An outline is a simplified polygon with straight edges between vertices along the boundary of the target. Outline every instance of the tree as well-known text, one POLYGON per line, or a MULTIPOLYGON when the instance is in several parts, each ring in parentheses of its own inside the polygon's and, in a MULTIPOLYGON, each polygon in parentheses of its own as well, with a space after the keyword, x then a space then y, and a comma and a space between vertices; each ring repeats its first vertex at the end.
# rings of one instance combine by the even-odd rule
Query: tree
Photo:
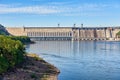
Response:
POLYGON ((25 51, 23 44, 18 40, 13 40, 10 38, 4 36, 0 36, 0 73, 4 72, 9 68, 13 67, 18 64, 22 62, 24 60, 24 56, 25 52, 24 49, 25 51))

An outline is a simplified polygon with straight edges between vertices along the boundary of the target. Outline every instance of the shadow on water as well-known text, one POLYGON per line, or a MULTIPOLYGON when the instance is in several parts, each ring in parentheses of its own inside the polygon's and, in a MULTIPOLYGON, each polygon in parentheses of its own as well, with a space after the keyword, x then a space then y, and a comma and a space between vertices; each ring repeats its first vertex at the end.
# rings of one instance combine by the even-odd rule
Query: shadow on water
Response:
POLYGON ((35 43, 37 44, 31 44, 26 46, 26 50, 27 52, 36 53, 40 55, 42 57, 47 61, 59 68, 61 72, 59 76, 59 80, 119 80, 120 78, 119 73, 120 75, 120 42, 114 42, 96 41, 39 41, 35 43))

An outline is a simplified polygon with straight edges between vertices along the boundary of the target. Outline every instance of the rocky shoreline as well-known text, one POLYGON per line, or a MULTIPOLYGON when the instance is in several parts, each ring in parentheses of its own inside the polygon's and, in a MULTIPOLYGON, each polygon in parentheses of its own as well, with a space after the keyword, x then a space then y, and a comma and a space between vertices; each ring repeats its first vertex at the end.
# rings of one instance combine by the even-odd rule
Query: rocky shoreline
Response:
POLYGON ((57 80, 57 77, 60 72, 57 68, 52 65, 48 63, 44 60, 41 58, 37 56, 39 55, 33 54, 27 54, 25 57, 25 58, 24 62, 19 65, 18 65, 14 68, 13 69, 9 69, 5 74, 4 72, 1 76, 0 74, 0 80, 57 80))

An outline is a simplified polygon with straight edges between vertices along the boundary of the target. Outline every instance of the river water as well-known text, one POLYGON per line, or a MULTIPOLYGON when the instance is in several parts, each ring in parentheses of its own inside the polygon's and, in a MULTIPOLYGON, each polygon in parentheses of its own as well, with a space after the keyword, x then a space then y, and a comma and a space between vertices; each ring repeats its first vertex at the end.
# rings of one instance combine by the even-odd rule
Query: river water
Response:
POLYGON ((58 77, 59 80, 120 80, 120 42, 114 42, 96 41, 38 41, 34 44, 31 44, 27 45, 26 50, 27 52, 31 53, 35 53, 39 55, 43 58, 48 62, 56 66, 61 72, 58 77))

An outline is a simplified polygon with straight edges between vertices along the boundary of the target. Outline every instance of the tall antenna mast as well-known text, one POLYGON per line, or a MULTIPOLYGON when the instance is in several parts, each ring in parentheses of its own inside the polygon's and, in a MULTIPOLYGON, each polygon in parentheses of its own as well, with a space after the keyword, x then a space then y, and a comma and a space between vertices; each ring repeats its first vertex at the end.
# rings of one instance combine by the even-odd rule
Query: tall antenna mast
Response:
POLYGON ((74 24, 73 27, 76 27, 76 24, 74 24))
POLYGON ((60 24, 58 22, 58 27, 60 27, 60 24))
POLYGON ((83 22, 81 25, 81 28, 83 28, 83 22))

